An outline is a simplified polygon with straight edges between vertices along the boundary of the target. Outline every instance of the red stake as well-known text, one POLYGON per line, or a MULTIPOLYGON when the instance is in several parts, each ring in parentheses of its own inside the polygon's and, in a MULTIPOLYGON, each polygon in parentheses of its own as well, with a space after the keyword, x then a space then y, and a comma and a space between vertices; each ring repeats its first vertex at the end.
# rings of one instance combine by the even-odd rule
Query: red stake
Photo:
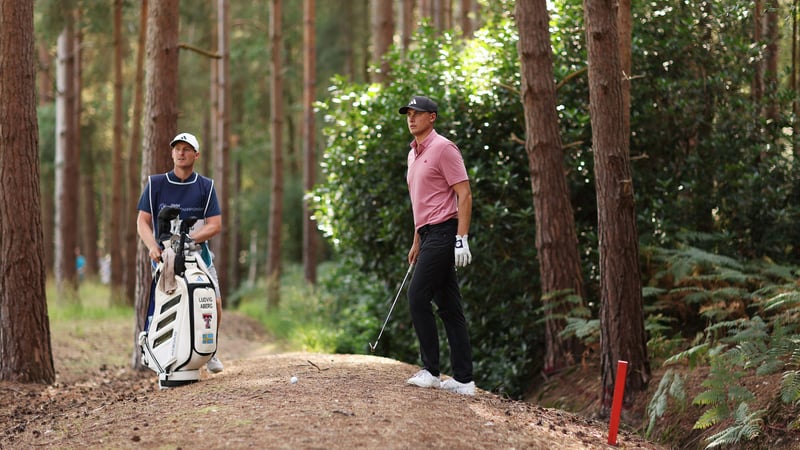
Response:
POLYGON ((624 394, 627 371, 628 362, 626 361, 619 360, 618 363, 612 407, 609 429, 608 444, 617 446, 617 436, 624 394))

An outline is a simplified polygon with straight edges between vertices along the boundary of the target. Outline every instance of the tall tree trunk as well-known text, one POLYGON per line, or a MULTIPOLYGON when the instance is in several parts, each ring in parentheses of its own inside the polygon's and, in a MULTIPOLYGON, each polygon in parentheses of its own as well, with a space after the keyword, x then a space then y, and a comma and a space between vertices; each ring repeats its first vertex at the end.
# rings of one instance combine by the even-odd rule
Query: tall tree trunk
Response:
POLYGON ((0 55, 13 55, 13 58, 0 58, 0 125, 0 136, 0 207, 0 330, 0 381, 50 384, 56 381, 46 301, 43 237, 39 196, 39 169, 38 128, 36 106, 36 56, 34 49, 33 2, 19 2, 15 0, 0 0, 0 55))
POLYGON ((394 30, 394 23, 393 2, 384 0, 372 0, 372 33, 373 41, 372 64, 376 65, 380 68, 378 72, 373 73, 373 82, 384 84, 389 77, 389 66, 388 62, 384 60, 384 56, 388 51, 393 42, 394 30))
POLYGON ((440 3, 440 26, 442 30, 449 30, 453 28, 453 8, 452 4, 453 0, 438 0, 440 3))
POLYGON ((415 12, 416 0, 401 0, 401 27, 400 25, 401 33, 401 43, 404 56, 410 48, 412 37, 416 24, 414 10, 415 12))
MULTIPOLYGON (((763 63, 757 59, 753 67, 754 71, 751 89, 752 100, 758 109, 758 117, 761 111, 763 95, 763 63)), ((763 17, 763 0, 755 0, 753 7, 753 42, 760 48, 763 37, 762 27, 763 17)))
POLYGON ((250 231, 250 240, 248 256, 248 277, 247 286, 252 289, 256 284, 258 265, 258 234, 256 228, 250 231))
POLYGON ((800 2, 797 0, 792 0, 792 41, 791 50, 792 54, 791 61, 791 90, 793 94, 792 106, 793 118, 792 126, 793 130, 792 148, 795 155, 800 156, 800 120, 798 120, 798 114, 800 114, 800 103, 798 100, 798 35, 798 7, 800 7, 800 2))
MULTIPOLYGON (((303 161, 304 188, 305 192, 311 192, 316 182, 316 140, 314 108, 313 103, 315 98, 316 78, 315 0, 304 0, 304 55, 303 126, 303 140, 304 156, 303 161)), ((311 199, 307 197, 303 203, 303 259, 305 280, 311 284, 316 284, 317 278, 317 234, 316 223, 312 217, 312 210, 311 199)))
POLYGON ((618 360, 625 360, 629 364, 626 388, 626 404, 629 406, 634 395, 645 390, 650 378, 650 370, 647 356, 640 274, 638 236, 636 222, 633 184, 629 158, 629 139, 622 126, 624 122, 623 113, 622 76, 620 63, 616 0, 584 0, 585 21, 589 68, 590 106, 597 195, 601 309, 600 313, 602 390, 601 414, 607 415, 611 407, 618 360))
POLYGON ((82 187, 81 196, 78 203, 81 210, 79 217, 80 239, 78 246, 85 259, 84 276, 94 277, 98 272, 97 247, 98 227, 96 208, 94 182, 94 161, 91 149, 87 151, 82 151, 82 117, 83 105, 82 101, 83 83, 83 34, 81 25, 82 19, 82 9, 75 9, 74 14, 76 27, 75 38, 74 90, 75 94, 74 110, 71 116, 74 123, 74 145, 79 168, 78 185, 82 187))
POLYGON ((78 226, 78 197, 79 191, 78 168, 79 162, 75 136, 77 132, 73 115, 75 110, 75 86, 74 23, 72 13, 65 13, 65 27, 58 39, 57 101, 56 114, 56 191, 55 195, 56 207, 55 233, 56 279, 59 300, 77 301, 77 277, 75 251, 77 246, 78 226))
POLYGON ((532 0, 516 3, 516 18, 519 31, 519 47, 522 75, 521 95, 525 110, 526 142, 536 222, 536 245, 541 275, 543 302, 550 305, 545 326, 546 347, 544 369, 546 373, 554 372, 569 364, 569 356, 575 354, 578 347, 576 340, 564 340, 559 336, 566 324, 562 318, 573 307, 578 305, 566 301, 568 295, 583 297, 584 293, 577 236, 569 192, 565 176, 564 157, 556 107, 556 86, 554 82, 552 54, 546 0, 532 0))
POLYGON ((282 0, 271 0, 270 34, 271 50, 271 124, 272 146, 272 172, 269 224, 267 274, 267 299, 268 309, 273 310, 279 306, 280 300, 281 248, 283 205, 283 144, 282 139, 283 115, 283 89, 281 56, 282 34, 281 20, 282 16, 282 0))
MULTIPOLYGON (((144 132, 142 141, 143 155, 141 171, 142 184, 146 184, 146 179, 150 174, 167 172, 172 167, 169 149, 169 143, 176 132, 178 115, 178 40, 179 18, 178 0, 162 0, 153 3, 152 7, 148 7, 145 79, 146 92, 144 132)), ((147 312, 152 275, 150 262, 146 248, 139 244, 137 255, 137 277, 135 303, 136 316, 132 357, 132 366, 141 369, 140 351, 137 344, 138 334, 142 331, 147 312)))
POLYGON ((432 22, 433 18, 433 0, 420 0, 420 15, 422 18, 426 18, 432 22))
MULTIPOLYGON (((53 176, 48 177, 46 173, 40 175, 40 190, 42 209, 42 220, 44 236, 45 268, 48 273, 53 273, 55 262, 54 248, 55 222, 55 205, 54 198, 55 188, 53 182, 53 176)), ((52 64, 52 57, 46 44, 39 42, 38 47, 38 87, 38 106, 47 106, 52 104, 55 100, 53 71, 52 64)))
POLYGON ((631 104, 630 87, 630 83, 632 72, 632 25, 631 0, 619 0, 617 17, 618 25, 620 65, 622 70, 622 91, 623 109, 622 113, 623 121, 622 125, 624 135, 628 137, 628 141, 630 134, 630 110, 631 104))
POLYGON ((96 166, 94 152, 90 146, 82 151, 81 174, 80 178, 81 192, 81 199, 80 203, 82 211, 81 224, 81 243, 79 246, 85 259, 84 277, 95 278, 99 271, 99 262, 97 258, 98 248, 97 244, 98 232, 98 222, 97 217, 95 180, 96 166))
POLYGON ((779 88, 778 72, 779 44, 779 17, 778 15, 780 6, 778 0, 769 0, 765 5, 766 9, 765 16, 765 27, 767 43, 764 64, 764 76, 765 94, 768 99, 765 111, 765 117, 772 126, 772 132, 777 134, 779 130, 777 129, 779 116, 778 90, 779 88))
POLYGON ((474 30, 471 17, 470 15, 472 11, 473 0, 461 0, 460 19, 460 23, 463 37, 466 39, 472 38, 474 30))
MULTIPOLYGON (((229 292, 239 288, 241 284, 242 272, 242 266, 239 262, 239 256, 242 252, 241 214, 239 202, 234 202, 233 206, 229 206, 229 219, 231 226, 231 231, 229 244, 231 248, 230 257, 231 270, 229 270, 229 277, 228 282, 230 286, 229 292)), ((232 172, 229 185, 231 192, 236 193, 241 192, 241 185, 242 165, 241 161, 237 161, 231 165, 232 172)), ((237 139, 231 135, 230 146, 232 154, 237 149, 238 143, 237 139)))
MULTIPOLYGON (((218 135, 222 127, 219 123, 221 118, 220 114, 219 97, 219 73, 220 65, 215 59, 210 65, 209 114, 210 130, 208 142, 214 144, 206 146, 205 157, 201 159, 203 173, 211 175, 216 168, 218 135)), ((211 27, 211 41, 216 47, 216 53, 220 55, 221 51, 219 47, 220 41, 218 38, 218 27, 211 27)))
POLYGON ((55 98, 54 91, 54 81, 52 73, 52 57, 48 50, 48 46, 44 43, 40 42, 38 45, 38 82, 38 105, 46 105, 53 102, 55 98))
MULTIPOLYGON (((362 76, 361 80, 367 82, 370 78, 369 70, 370 54, 369 48, 370 46, 370 39, 364 38, 360 35, 356 35, 355 38, 357 42, 362 47, 359 54, 363 56, 363 64, 360 65, 362 76)), ((362 26, 368 28, 370 27, 369 18, 363 15, 356 15, 358 21, 350 23, 358 23, 362 26)), ((362 9, 354 8, 357 11, 366 11, 369 7, 369 0, 361 0, 363 7, 362 9)))
POLYGON ((136 217, 136 212, 133 206, 138 200, 138 194, 143 188, 145 182, 140 166, 142 155, 142 141, 141 136, 144 76, 144 57, 146 49, 148 8, 148 0, 141 0, 140 23, 136 61, 136 72, 134 88, 133 107, 128 157, 128 184, 127 189, 129 201, 128 203, 131 207, 130 212, 122 215, 129 221, 125 241, 126 245, 124 273, 125 277, 126 299, 131 306, 136 305, 137 293, 137 274, 140 261, 137 254, 139 247, 145 252, 144 247, 138 239, 135 223, 136 217))
MULTIPOLYGON (((355 50, 357 46, 355 39, 355 26, 348 26, 343 30, 345 54, 344 72, 347 77, 348 81, 352 82, 356 81, 357 66, 356 61, 355 50)), ((354 24, 357 16, 353 7, 349 7, 350 3, 349 0, 343 0, 342 8, 344 8, 344 13, 346 17, 346 23, 350 24, 354 24), (344 5, 345 4, 349 5, 346 8, 344 5)))
POLYGON ((229 209, 230 183, 229 176, 232 172, 230 168, 230 110, 231 105, 230 94, 231 90, 229 78, 230 44, 230 34, 228 0, 218 0, 217 25, 218 52, 222 57, 216 60, 218 78, 217 101, 219 118, 217 122, 215 165, 214 177, 216 190, 222 213, 222 229, 218 237, 215 241, 218 247, 216 253, 219 257, 218 263, 218 273, 220 289, 224 297, 231 287, 228 282, 230 271, 234 268, 231 262, 235 260, 231 252, 235 250, 231 245, 231 214, 229 209))
MULTIPOLYGON (((122 18, 123 0, 115 0, 113 13, 114 69, 113 111, 112 160, 112 178, 111 182, 112 190, 112 205, 132 204, 132 202, 123 203, 123 163, 122 159, 123 123, 123 86, 122 63, 122 18)), ((123 253, 124 248, 122 237, 123 233, 122 220, 128 218, 121 214, 110 213, 106 247, 110 255, 111 267, 111 276, 110 280, 111 290, 111 304, 116 305, 125 305, 124 292, 123 253)), ((134 224, 129 219, 125 221, 134 224)))

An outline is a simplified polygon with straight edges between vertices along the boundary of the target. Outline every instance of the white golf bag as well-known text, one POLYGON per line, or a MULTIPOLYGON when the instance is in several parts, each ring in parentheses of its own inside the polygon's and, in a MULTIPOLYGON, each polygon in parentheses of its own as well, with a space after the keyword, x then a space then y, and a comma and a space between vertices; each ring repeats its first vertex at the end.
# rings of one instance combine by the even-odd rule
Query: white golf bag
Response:
POLYGON ((196 221, 191 219, 181 221, 178 217, 179 209, 167 207, 159 212, 159 240, 165 249, 154 273, 147 318, 138 342, 142 352, 142 363, 159 374, 159 387, 163 389, 188 384, 199 380, 199 369, 216 353, 218 317, 215 288, 197 245, 187 239, 189 229, 196 221))

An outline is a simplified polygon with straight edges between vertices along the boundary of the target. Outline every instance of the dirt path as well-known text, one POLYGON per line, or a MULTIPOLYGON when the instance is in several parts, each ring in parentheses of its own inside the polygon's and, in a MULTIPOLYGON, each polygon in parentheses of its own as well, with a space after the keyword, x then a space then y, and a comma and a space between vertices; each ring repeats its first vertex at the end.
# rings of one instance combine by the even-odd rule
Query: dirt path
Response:
MULTIPOLYGON (((59 379, 55 386, 35 386, 0 383, 0 448, 70 448, 93 449, 120 448, 415 448, 551 448, 568 449, 607 448, 607 425, 582 417, 521 402, 507 400, 481 390, 472 398, 431 389, 421 389, 405 385, 405 379, 418 370, 415 366, 376 356, 302 353, 278 353, 250 319, 227 312, 219 352, 227 368, 215 376, 204 372, 199 383, 168 390, 158 390, 154 372, 136 373, 122 367, 113 368, 100 364, 98 369, 72 372, 70 367, 96 353, 96 349, 71 350, 53 342, 59 379), (296 383, 289 382, 292 376, 299 378, 296 383)), ((619 435, 620 448, 660 448, 624 431, 619 435)), ((87 332, 84 324, 79 334, 84 342, 87 332)), ((128 338, 122 332, 123 349, 128 338)))

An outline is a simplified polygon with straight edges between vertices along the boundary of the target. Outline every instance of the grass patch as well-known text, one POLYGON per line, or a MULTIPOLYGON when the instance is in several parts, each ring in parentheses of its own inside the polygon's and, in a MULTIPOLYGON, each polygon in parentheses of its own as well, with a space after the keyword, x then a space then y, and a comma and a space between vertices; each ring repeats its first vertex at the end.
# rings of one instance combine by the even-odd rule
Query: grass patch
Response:
MULTIPOLYGON (((281 299, 279 307, 273 311, 267 311, 266 300, 266 283, 260 279, 255 287, 241 289, 234 295, 240 299, 237 311, 258 320, 273 337, 289 350, 320 352, 333 352, 337 345, 337 337, 340 333, 332 324, 326 313, 327 309, 323 292, 305 282, 302 265, 291 265, 286 267, 281 280, 281 299)), ((59 298, 54 280, 49 278, 47 285, 48 313, 52 329, 56 332, 68 332, 79 335, 87 323, 97 321, 119 325, 132 326, 134 315, 133 307, 112 305, 110 286, 102 284, 95 280, 87 280, 81 283, 76 299, 72 301, 59 298)))
POLYGON ((254 287, 240 289, 236 294, 240 299, 238 311, 257 320, 278 340, 283 342, 289 349, 316 352, 333 352, 336 347, 338 332, 331 325, 325 313, 325 302, 321 292, 305 282, 302 266, 293 265, 286 267, 281 279, 280 296, 280 304, 275 310, 267 311, 266 283, 261 279, 254 287))
POLYGON ((57 292, 55 280, 49 277, 46 286, 46 292, 48 308, 48 315, 51 322, 56 322, 82 320, 106 320, 126 318, 133 319, 133 306, 127 306, 111 305, 111 293, 109 285, 105 285, 95 280, 86 280, 80 284, 77 296, 73 302, 60 299, 57 292))

